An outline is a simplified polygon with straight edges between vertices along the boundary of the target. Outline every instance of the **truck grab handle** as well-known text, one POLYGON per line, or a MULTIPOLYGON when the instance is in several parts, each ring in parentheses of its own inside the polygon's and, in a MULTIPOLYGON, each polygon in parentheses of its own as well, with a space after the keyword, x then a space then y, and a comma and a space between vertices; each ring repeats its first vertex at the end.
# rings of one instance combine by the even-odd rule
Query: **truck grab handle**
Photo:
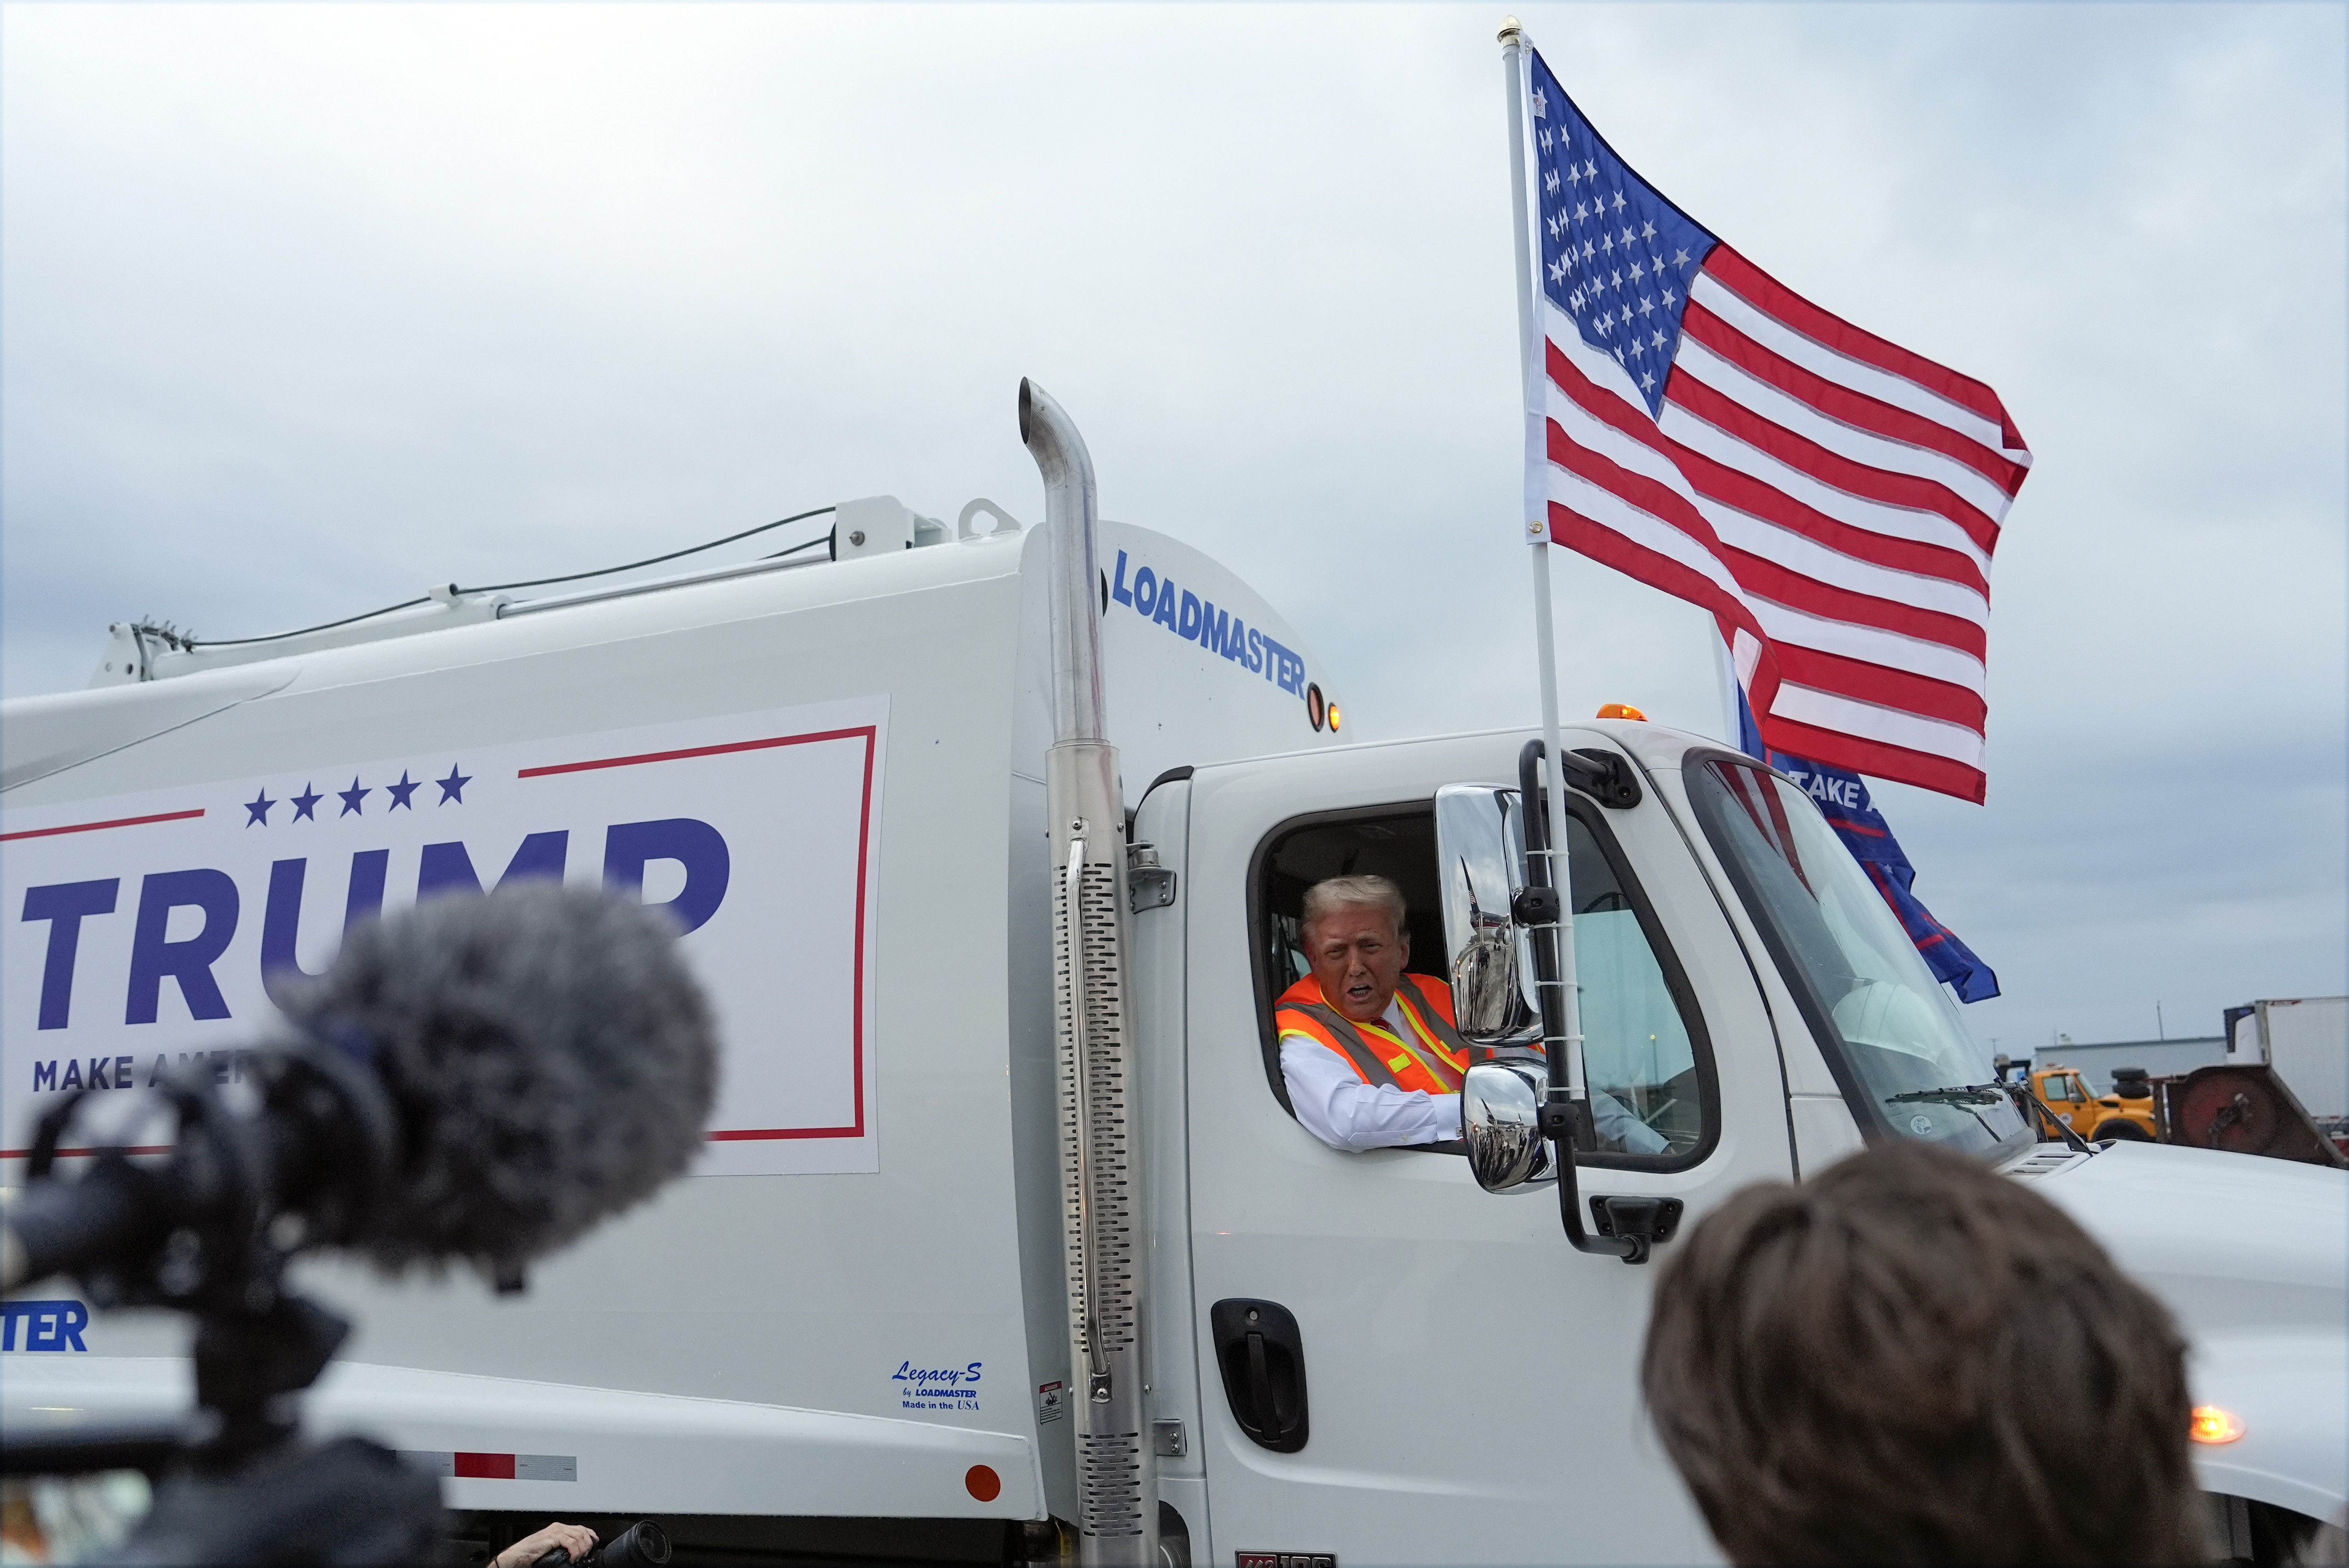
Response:
POLYGON ((1562 1225, 1568 1243, 1581 1252, 1619 1256, 1628 1263, 1646 1262, 1649 1249, 1645 1239, 1633 1236, 1592 1236, 1583 1225, 1574 1153, 1588 1139, 1590 1121, 1588 1100, 1571 1094, 1568 1055, 1579 1042, 1569 1039, 1565 1016, 1557 944, 1562 906, 1552 886, 1547 817, 1541 809, 1543 741, 1527 740, 1519 756, 1519 779, 1526 843, 1525 881, 1527 895, 1538 891, 1550 896, 1524 898, 1528 913, 1547 916, 1530 926, 1548 1086, 1540 1118, 1541 1131, 1554 1142, 1562 1225))

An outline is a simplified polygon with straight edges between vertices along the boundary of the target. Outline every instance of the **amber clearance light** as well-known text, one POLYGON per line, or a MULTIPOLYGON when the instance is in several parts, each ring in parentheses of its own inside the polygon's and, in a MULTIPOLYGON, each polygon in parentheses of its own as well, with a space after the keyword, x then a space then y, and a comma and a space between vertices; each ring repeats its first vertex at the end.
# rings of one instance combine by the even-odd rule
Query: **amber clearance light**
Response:
POLYGON ((1646 721, 1646 714, 1631 705, 1610 702, 1600 707, 1595 717, 1603 719, 1610 718, 1646 721))
POLYGON ((2241 1419, 2232 1412, 2212 1404, 2194 1408, 2190 1415, 2189 1436, 2195 1441, 2212 1445, 2232 1442, 2243 1436, 2246 1429, 2241 1419))

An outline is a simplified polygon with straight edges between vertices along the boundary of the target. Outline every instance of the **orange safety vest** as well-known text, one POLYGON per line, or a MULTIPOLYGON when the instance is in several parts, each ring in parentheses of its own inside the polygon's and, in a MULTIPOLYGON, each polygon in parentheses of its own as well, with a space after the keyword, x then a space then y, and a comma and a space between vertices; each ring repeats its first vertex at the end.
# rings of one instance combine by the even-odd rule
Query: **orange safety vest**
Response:
POLYGON ((1293 1035, 1310 1039, 1340 1054, 1366 1083, 1437 1094, 1458 1093, 1471 1058, 1470 1047, 1455 1030, 1449 986, 1428 975, 1405 974, 1394 995, 1413 1037, 1400 1038, 1382 1022, 1360 1024, 1326 1004, 1316 979, 1309 974, 1288 989, 1277 1002, 1276 1027, 1283 1039, 1293 1035))

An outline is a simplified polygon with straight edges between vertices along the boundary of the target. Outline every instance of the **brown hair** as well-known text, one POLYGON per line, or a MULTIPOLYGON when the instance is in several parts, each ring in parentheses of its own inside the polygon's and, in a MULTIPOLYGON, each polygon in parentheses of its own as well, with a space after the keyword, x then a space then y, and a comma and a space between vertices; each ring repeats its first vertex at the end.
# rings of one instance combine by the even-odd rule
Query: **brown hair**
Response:
POLYGON ((1766 1182, 1738 1192, 1694 1228, 1656 1284, 1642 1366, 1643 1392, 1660 1436, 1724 1553, 1738 1563, 2169 1563, 2208 1560, 2199 1494, 2189 1468, 2184 1344, 2163 1305, 2129 1280, 2069 1217, 2030 1188, 1953 1150, 1899 1140, 1877 1144, 1800 1186, 1766 1182))

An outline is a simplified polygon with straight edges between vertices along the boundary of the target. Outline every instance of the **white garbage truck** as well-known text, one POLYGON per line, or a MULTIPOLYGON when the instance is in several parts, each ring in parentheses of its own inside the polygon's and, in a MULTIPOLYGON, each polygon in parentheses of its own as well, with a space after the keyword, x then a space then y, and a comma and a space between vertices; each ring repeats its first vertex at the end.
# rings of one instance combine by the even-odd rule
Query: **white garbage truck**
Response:
MULTIPOLYGON (((2259 1522, 2338 1519, 2349 1487, 2349 1175, 2168 1146, 2039 1144, 1878 897, 1799 789, 1713 740, 1626 718, 1571 727, 1561 768, 1526 732, 1380 736, 1377 697, 1337 680, 1263 596, 1174 537, 1095 519, 1091 464, 1066 414, 1023 385, 1019 425, 1046 481, 1040 522, 977 500, 949 527, 883 497, 840 506, 823 553, 520 598, 447 590, 401 613, 280 640, 189 645, 144 624, 119 626, 88 690, 12 700, 4 711, 5 1169, 19 1186, 36 1119, 68 1093, 125 1131, 63 1150, 60 1171, 104 1146, 143 1147, 132 1109, 164 1071, 197 1060, 232 1087, 280 1020, 271 990, 328 965, 348 922, 533 875, 632 888, 675 913, 725 1036, 720 1093, 698 1170, 502 1293, 466 1274, 388 1280, 326 1256, 301 1262, 300 1283, 358 1326, 305 1404, 310 1430, 370 1432, 439 1474, 462 1528, 494 1546, 547 1520, 659 1518, 681 1547, 879 1559, 1268 1564, 1691 1563, 1715 1553, 1641 1414, 1635 1375, 1651 1291, 1677 1236, 1744 1183, 1803 1178, 1875 1139, 1928 1139, 1973 1153, 2067 1209, 2175 1312, 2191 1341, 2194 1398, 2230 1416, 2198 1472, 2245 1556, 2259 1522), (1295 1119, 1279 1069, 1273 1001, 1305 971, 1299 917, 1315 881, 1371 872, 1405 891, 1413 968, 1454 985, 1464 1031, 1495 1055, 1471 1072, 1460 1141, 1341 1153, 1295 1119), (1547 1037, 1537 978, 1569 919, 1583 1047, 1549 1081, 1504 1047, 1547 1037), (1567 792, 1566 908, 1540 873, 1546 818, 1526 790, 1567 792), (1608 1140, 1583 1113, 1599 1093, 1647 1131, 1608 1140), (1562 1181, 1542 1139, 1571 1128, 1581 1143, 1562 1181)), ((186 1326, 166 1313, 103 1311, 55 1279, 7 1302, 0 1390, 12 1439, 187 1407, 186 1326)))

